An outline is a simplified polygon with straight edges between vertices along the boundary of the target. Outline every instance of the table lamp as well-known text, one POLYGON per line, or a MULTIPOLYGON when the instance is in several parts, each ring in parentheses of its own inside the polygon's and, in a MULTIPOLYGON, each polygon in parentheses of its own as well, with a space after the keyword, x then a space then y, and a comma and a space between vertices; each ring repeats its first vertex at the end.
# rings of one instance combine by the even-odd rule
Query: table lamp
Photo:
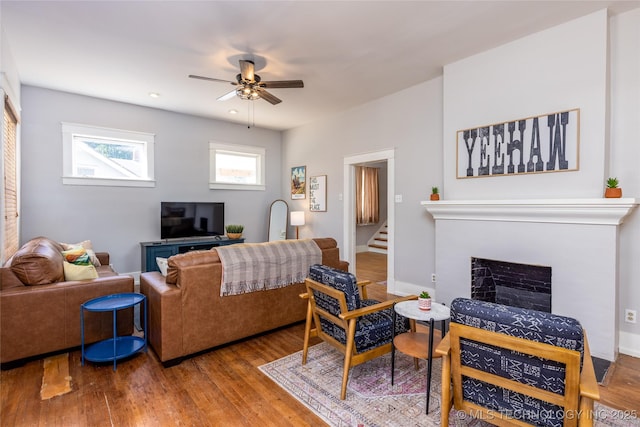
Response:
POLYGON ((296 239, 300 238, 299 237, 298 230, 298 226, 301 226, 305 224, 304 211, 292 211, 290 215, 290 223, 291 225, 296 227, 296 239))

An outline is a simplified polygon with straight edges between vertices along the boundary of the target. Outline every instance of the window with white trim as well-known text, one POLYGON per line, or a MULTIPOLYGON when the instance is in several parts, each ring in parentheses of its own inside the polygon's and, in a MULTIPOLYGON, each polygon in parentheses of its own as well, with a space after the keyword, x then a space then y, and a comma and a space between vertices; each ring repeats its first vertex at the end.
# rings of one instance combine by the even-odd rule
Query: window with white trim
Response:
POLYGON ((122 130, 67 123, 62 123, 63 145, 63 183, 71 185, 129 186, 140 187, 155 187, 154 174, 154 145, 155 135, 148 133, 122 130))
POLYGON ((260 190, 265 190, 265 148, 259 147, 230 144, 225 144, 211 141, 209 144, 210 160, 209 189, 260 190))

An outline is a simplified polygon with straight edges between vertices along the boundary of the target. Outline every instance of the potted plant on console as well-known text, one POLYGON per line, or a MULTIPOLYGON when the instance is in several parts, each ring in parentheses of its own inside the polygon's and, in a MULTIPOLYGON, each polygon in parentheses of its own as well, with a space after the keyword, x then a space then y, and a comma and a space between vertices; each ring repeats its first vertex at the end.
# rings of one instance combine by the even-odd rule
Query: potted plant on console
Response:
POLYGON ((616 178, 608 178, 607 182, 607 186, 605 190, 605 198, 619 198, 622 196, 622 192, 621 188, 618 187, 619 183, 618 179, 616 178))
POLYGON ((230 239, 237 239, 241 238, 244 227, 243 225, 238 225, 230 224, 225 227, 227 236, 230 239))
POLYGON ((431 308, 431 299, 430 294, 426 291, 422 291, 424 292, 421 292, 418 298, 418 306, 420 310, 429 311, 431 308))

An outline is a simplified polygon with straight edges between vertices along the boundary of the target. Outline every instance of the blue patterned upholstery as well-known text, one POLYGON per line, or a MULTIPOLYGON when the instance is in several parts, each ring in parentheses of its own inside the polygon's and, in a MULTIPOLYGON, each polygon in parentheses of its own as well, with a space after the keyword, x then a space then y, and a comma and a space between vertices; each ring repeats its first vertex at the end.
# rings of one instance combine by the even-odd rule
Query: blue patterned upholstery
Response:
MULTIPOLYGON (((309 277, 313 280, 330 286, 341 291, 345 294, 348 310, 351 311, 361 307, 361 300, 355 276, 351 273, 335 269, 324 265, 316 264, 310 267, 309 277)), ((329 309, 330 312, 335 315, 339 314, 340 310, 339 306, 333 311, 330 309, 333 304, 327 300, 328 306, 322 306, 323 309, 329 309)))
MULTIPOLYGON (((584 345, 583 330, 578 320, 553 314, 463 298, 456 298, 451 305, 451 322, 458 323, 482 329, 578 351, 583 355, 584 345)), ((565 385, 565 369, 563 364, 533 356, 466 339, 461 339, 461 364, 558 394, 563 394, 565 385)), ((463 395, 464 399, 536 425, 558 427, 563 425, 564 415, 561 407, 467 377, 463 377, 463 395)))
MULTIPOLYGON (((362 316, 357 321, 354 341, 357 354, 379 346, 391 342, 392 336, 393 307, 362 316)), ((379 301, 368 299, 362 300, 360 296, 355 276, 353 274, 322 265, 311 265, 309 278, 342 291, 345 295, 348 311, 350 311, 379 303, 379 301)), ((314 297, 317 306, 336 316, 340 315, 340 306, 337 300, 325 294, 314 290, 314 297)), ((346 345, 346 333, 343 328, 321 317, 320 320, 322 331, 346 345)), ((396 315, 396 334, 408 331, 409 327, 408 319, 396 315)))

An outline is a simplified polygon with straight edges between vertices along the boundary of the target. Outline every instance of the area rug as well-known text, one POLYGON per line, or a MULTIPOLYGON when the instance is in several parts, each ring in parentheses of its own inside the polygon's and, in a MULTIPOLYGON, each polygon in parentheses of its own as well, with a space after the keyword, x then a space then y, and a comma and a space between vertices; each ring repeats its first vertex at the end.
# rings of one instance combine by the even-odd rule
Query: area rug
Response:
MULTIPOLYGON (((425 415, 426 393, 426 363, 421 360, 420 369, 416 371, 412 358, 397 352, 394 386, 391 386, 391 356, 388 354, 352 368, 350 373, 346 400, 339 400, 343 359, 343 355, 326 343, 321 343, 309 348, 307 365, 301 366, 302 352, 298 352, 264 365, 258 368, 265 374, 331 426, 345 427, 349 426, 360 427, 393 426, 438 427, 440 423, 440 405, 441 359, 434 359, 429 414, 425 415)), ((640 427, 640 419, 596 403, 595 411, 596 417, 595 426, 640 427)), ((449 427, 471 426, 475 427, 490 426, 485 422, 469 418, 466 414, 453 410, 450 415, 449 427)))

